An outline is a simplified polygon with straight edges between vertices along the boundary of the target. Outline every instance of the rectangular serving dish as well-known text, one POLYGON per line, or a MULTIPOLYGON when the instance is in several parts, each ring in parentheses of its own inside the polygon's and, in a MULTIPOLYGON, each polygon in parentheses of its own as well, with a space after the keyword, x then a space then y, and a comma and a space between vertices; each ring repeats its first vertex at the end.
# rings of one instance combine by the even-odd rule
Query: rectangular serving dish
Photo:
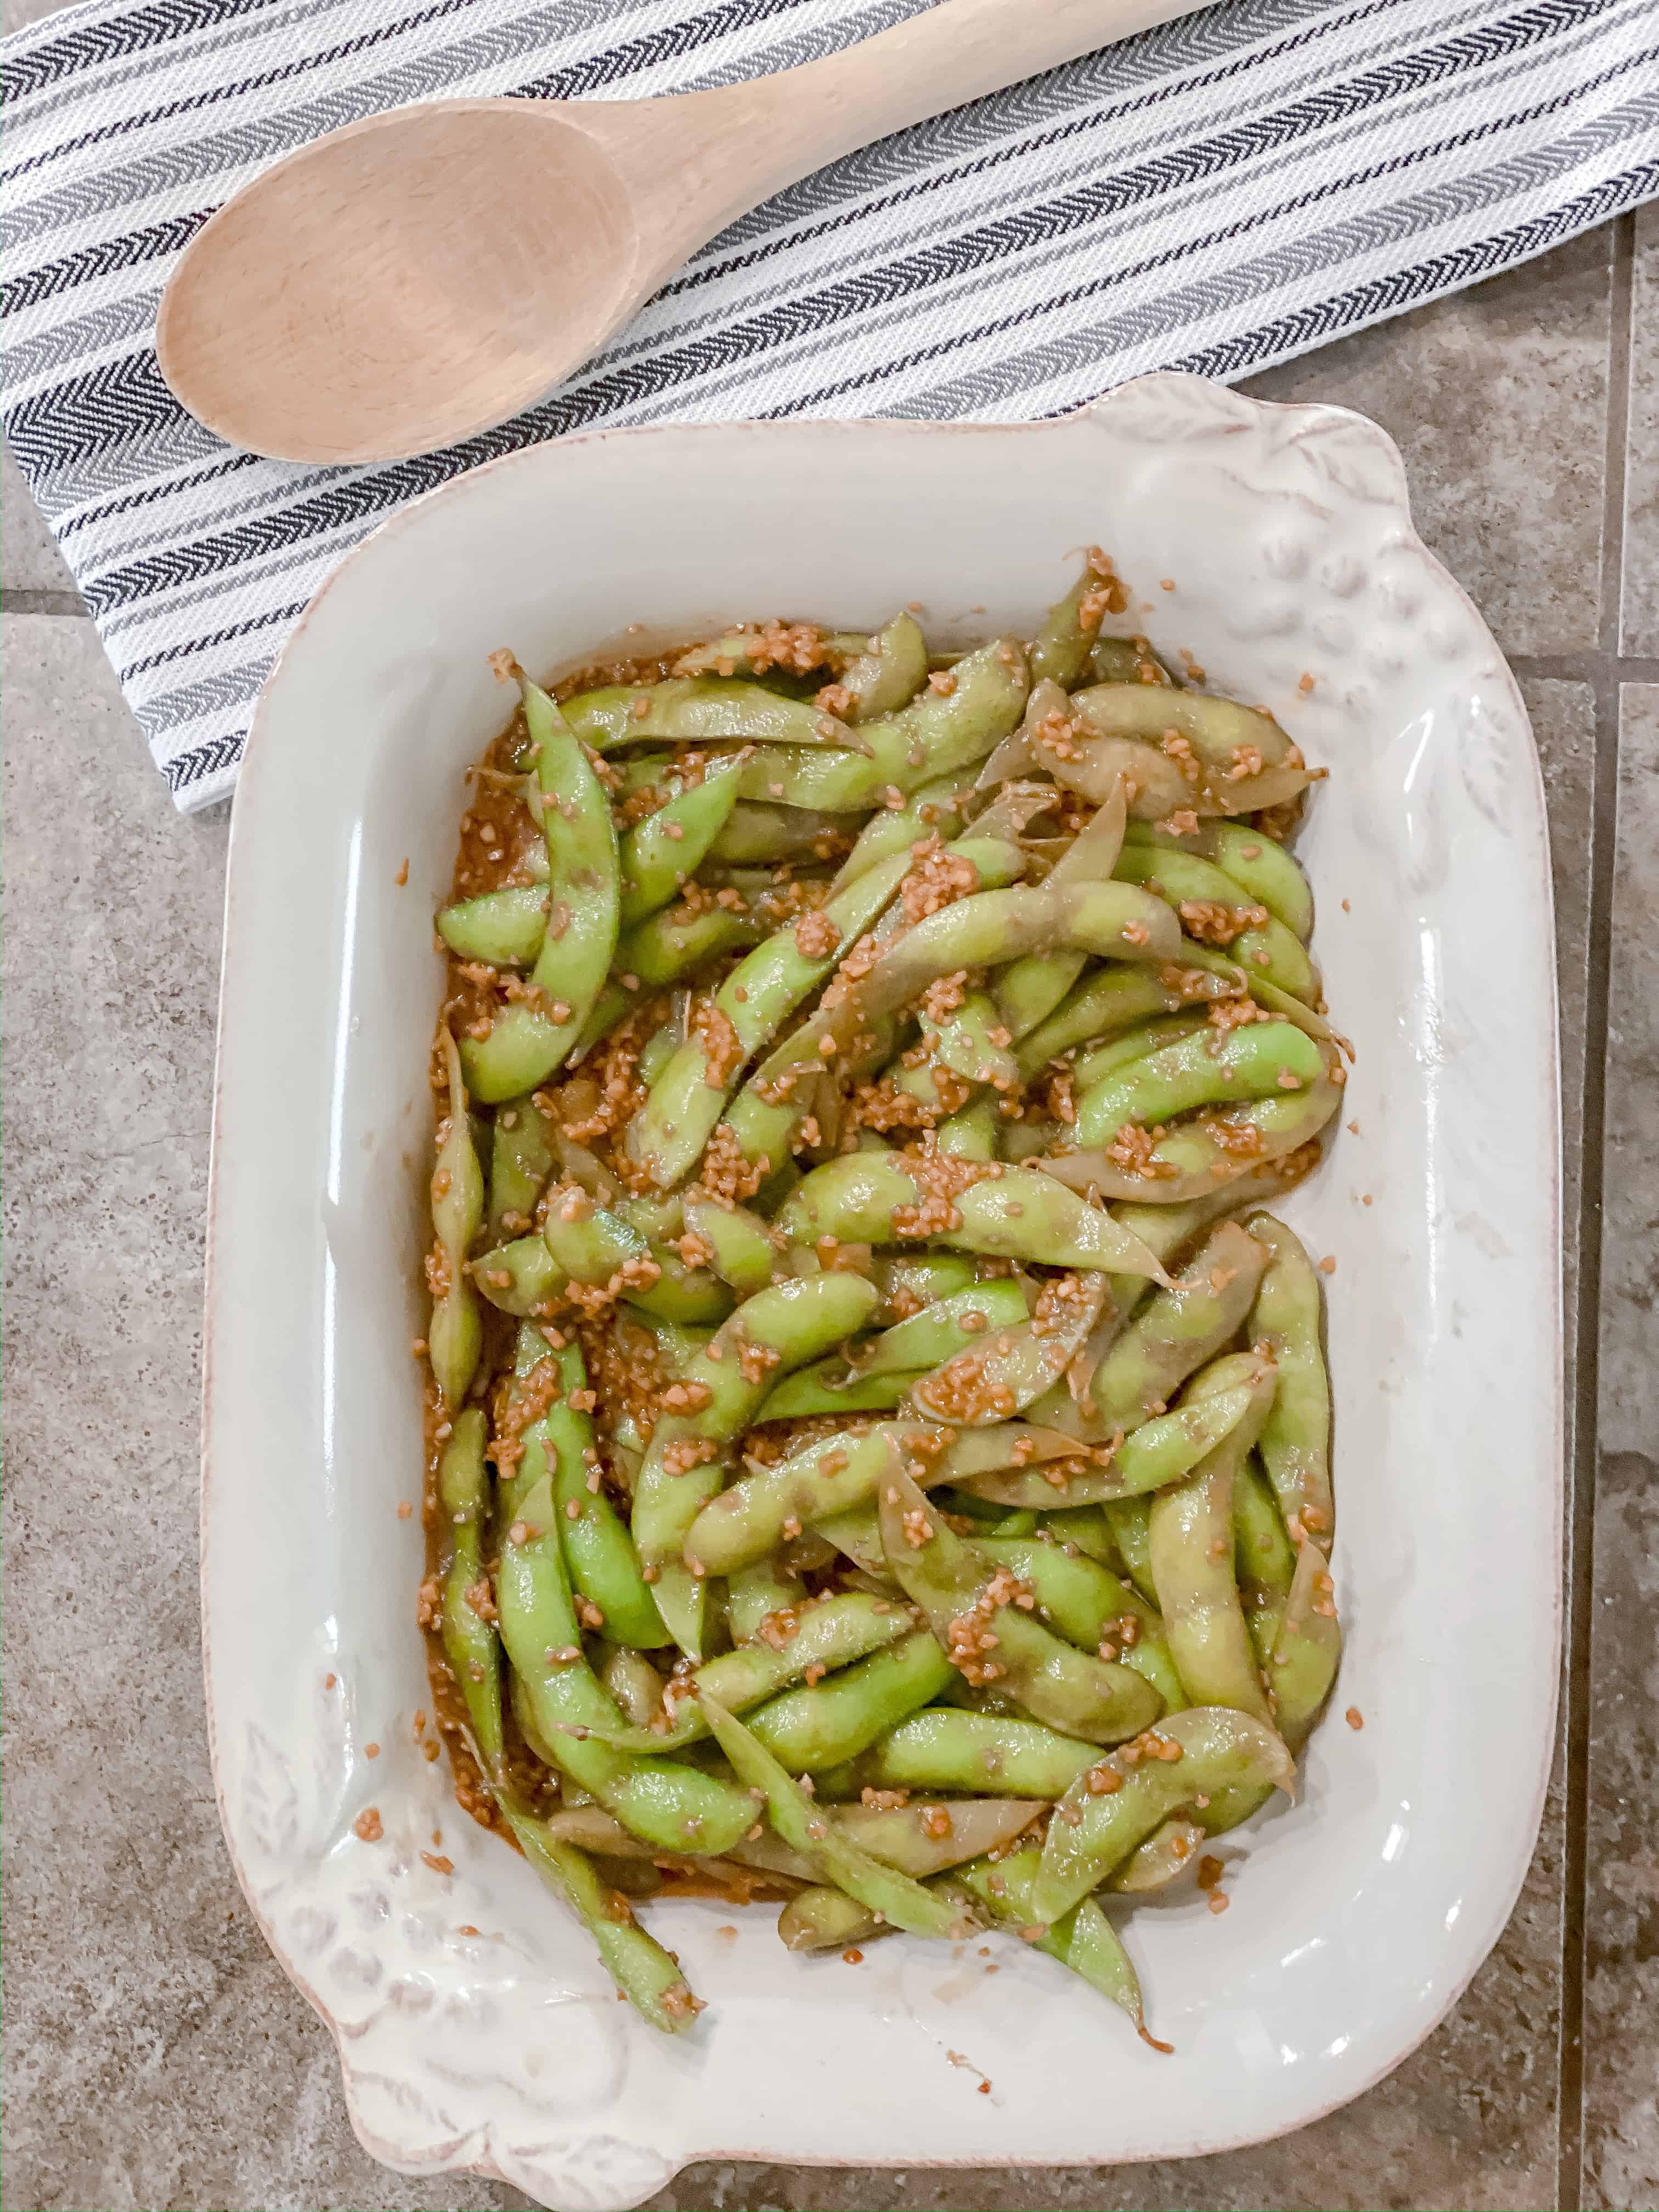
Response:
POLYGON ((1376 426, 1338 409, 1271 407, 1183 376, 1155 376, 1064 420, 1030 427, 793 422, 631 430, 542 446, 467 476, 405 510, 351 556, 312 605, 261 698, 233 820, 210 1221, 203 1530, 208 1701, 221 1810, 234 1863, 275 1952, 336 2035, 353 2124, 373 2153, 405 2172, 477 2168, 571 2212, 633 2206, 694 2158, 915 2166, 1116 2162, 1217 2151, 1295 2128, 1352 2098, 1396 2064, 1448 2010, 1503 1928, 1528 1864, 1547 1778, 1559 1656, 1562 1480, 1557 1071, 1552 911, 1542 783, 1521 698, 1477 612, 1413 532, 1399 454, 1376 426), (1190 1897, 1128 1923, 1164 2058, 1054 1962, 995 1937, 991 1957, 891 1937, 857 1966, 785 1954, 766 1911, 684 1902, 652 1914, 709 2005, 693 2034, 662 2039, 617 2003, 584 1937, 509 1850, 459 1814, 415 1726, 428 1694, 415 1616, 422 1455, 415 1338, 430 1130, 426 1054, 442 978, 427 920, 447 888, 466 764, 506 716, 485 656, 504 644, 538 670, 612 642, 631 619, 684 636, 775 613, 871 626, 911 601, 942 643, 1032 626, 1091 541, 1112 552, 1134 596, 1125 627, 1202 665, 1212 688, 1265 706, 1329 770, 1298 847, 1320 900, 1315 948, 1358 1060, 1328 1160, 1285 1208, 1316 1253, 1328 1254, 1345 1656, 1333 1712, 1311 1742, 1302 1797, 1242 1831, 1224 1917, 1190 1897), (384 1834, 366 1843, 353 1825, 372 1806, 384 1834))

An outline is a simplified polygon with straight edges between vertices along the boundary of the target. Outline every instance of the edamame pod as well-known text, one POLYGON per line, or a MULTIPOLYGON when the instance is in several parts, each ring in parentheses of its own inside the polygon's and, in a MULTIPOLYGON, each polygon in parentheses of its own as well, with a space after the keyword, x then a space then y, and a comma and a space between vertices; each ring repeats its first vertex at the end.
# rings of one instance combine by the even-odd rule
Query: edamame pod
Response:
POLYGON ((867 641, 866 648, 845 666, 838 680, 839 689, 849 695, 849 703, 843 712, 844 720, 858 726, 890 714, 904 706, 922 688, 927 675, 927 650, 923 633, 912 615, 902 611, 867 641))
POLYGON ((697 1409, 659 1419, 635 1492, 633 1526, 643 1565, 654 1571, 657 1604, 677 1643, 694 1660, 702 1656, 704 1605, 699 1575, 680 1555, 700 1510, 723 1485, 722 1446, 747 1426, 765 1395, 774 1373, 804 1363, 857 1331, 878 1301, 875 1286, 849 1273, 829 1273, 776 1284, 745 1301, 688 1365, 681 1387, 697 1409))
POLYGON ((1076 1135, 1083 1148, 1111 1147, 1128 1125, 1151 1131, 1202 1106, 1231 1105, 1240 1100, 1277 1099, 1282 1093, 1311 1090, 1323 1078, 1323 1063, 1318 1046, 1291 1024, 1268 1020, 1251 1023, 1221 1034, 1206 1030, 1169 1042, 1107 1075, 1077 1102, 1076 1135))
POLYGON ((1227 1181, 1254 1175, 1310 1143, 1335 1113, 1342 1092, 1328 1072, 1297 1091, 1268 1097, 1248 1104, 1227 1107, 1166 1130, 1131 1167, 1118 1152, 1088 1147, 1045 1158, 1043 1171, 1073 1189, 1117 1199, 1181 1205, 1216 1193, 1227 1181))
POLYGON ((1098 1747, 1030 1721, 945 1707, 931 1707, 901 1723, 848 1767, 820 1775, 819 1791, 826 1796, 856 1796, 862 1787, 993 1794, 1057 1801, 1101 1757, 1098 1747))
POLYGON ((530 1230, 538 1199, 553 1170, 555 1157, 549 1121, 531 1095, 498 1107, 493 1120, 489 1197, 489 1206, 488 1233, 493 1244, 530 1230))
POLYGON ((901 1720, 936 1697, 951 1679, 951 1666, 931 1632, 913 1629, 888 1649, 878 1650, 817 1682, 783 1690, 748 1713, 746 1723, 756 1736, 791 1773, 812 1772, 853 1759, 901 1720))
POLYGON ((555 1834, 505 1796, 501 1800, 503 1814, 526 1860, 583 1921, 618 1990, 652 2026, 669 2034, 691 2027, 702 2006, 693 1996, 675 1958, 636 1923, 625 1899, 605 1887, 583 1852, 555 1834))
POLYGON ((1157 1748, 1131 1764, 1121 1753, 1098 1762, 1069 1787, 1049 1826, 1032 1903, 1038 1919, 1052 1923, 1094 1889, 1164 1821, 1196 1799, 1231 1787, 1277 1786, 1293 1797, 1296 1770, 1280 1737, 1261 1723, 1233 1709, 1200 1707, 1171 1715, 1158 1725, 1157 1748), (1175 1746, 1177 1755, 1170 1759, 1162 1747, 1175 1746))
POLYGON ((790 699, 745 678, 690 674, 643 686, 613 685, 586 691, 564 702, 565 722, 581 742, 603 753, 623 744, 665 740, 676 744, 729 739, 772 745, 848 746, 854 738, 846 725, 811 702, 790 699))
POLYGON ((1011 1508, 1032 1510, 1107 1503, 1164 1488, 1184 1479, 1248 1414, 1254 1400, 1247 1384, 1208 1396, 1190 1397, 1169 1413, 1147 1420, 1111 1446, 1078 1447, 1092 1464, 1066 1462, 1045 1470, 1003 1470, 955 1479, 975 1494, 1011 1508))
POLYGON ((1104 1437, 1117 1428, 1133 1429, 1166 1407, 1180 1385, 1231 1340, 1249 1311, 1267 1259, 1266 1249, 1235 1222, 1224 1221, 1215 1229, 1170 1289, 1156 1291, 1109 1350, 1087 1385, 1086 1399, 1093 1402, 1087 1433, 1104 1437))
POLYGON ((1310 1540, 1299 1547, 1295 1573, 1278 1632, 1268 1670, 1275 1702, 1277 1723, 1286 1742, 1295 1749, 1305 1741, 1334 1683, 1340 1656, 1341 1642, 1332 1582, 1325 1554, 1310 1540))
POLYGON ((1319 979, 1298 938, 1264 905, 1238 899, 1236 882, 1220 867, 1200 857, 1180 850, 1127 842, 1115 865, 1117 878, 1145 887, 1164 899, 1188 926, 1193 936, 1224 944, 1230 957, 1249 971, 1259 971, 1269 982, 1306 1001, 1319 996, 1319 979))
POLYGON ((1096 1901, 1086 1898, 1053 1925, 1045 1927, 1036 1917, 1035 1899, 1042 1861, 1038 1849, 1031 1846, 994 1861, 988 1858, 963 1868, 958 1877, 987 1908, 994 1922, 1017 1927, 1034 1945, 1084 1978, 1127 2013, 1143 2039, 1166 2052, 1170 2046, 1154 2043, 1145 2026, 1143 1999, 1137 1974, 1109 1921, 1096 1901))
POLYGON ((678 1048, 625 1132, 628 1157, 646 1169, 659 1188, 669 1188, 687 1173, 714 1129, 744 1063, 833 969, 841 953, 888 903, 908 870, 908 856, 897 856, 859 878, 824 908, 775 932, 740 963, 717 992, 708 1026, 678 1048))
POLYGON ((1322 1305, 1317 1273, 1296 1233, 1268 1212, 1251 1216, 1249 1232, 1270 1254, 1249 1321, 1252 1329, 1270 1348, 1278 1367, 1279 1388, 1260 1442, 1262 1461, 1293 1537, 1297 1527, 1327 1550, 1334 1533, 1334 1510, 1329 1470, 1330 1392, 1321 1341, 1322 1305))
POLYGON ((786 1843, 813 1864, 823 1881, 839 1888, 896 1926, 921 1935, 947 1940, 963 1923, 957 1910, 841 1836, 764 1745, 714 1699, 705 1699, 706 1712, 714 1735, 741 1780, 764 1793, 772 1826, 786 1843))
POLYGON ((531 994, 497 1012, 484 1038, 466 1037, 460 1048, 470 1090, 481 1103, 493 1103, 531 1091, 568 1056, 601 991, 617 942, 620 873, 617 837, 606 795, 580 744, 550 696, 520 676, 524 711, 534 755, 549 862, 550 903, 543 946, 531 975, 531 994))
POLYGON ((445 907, 435 917, 435 927, 442 940, 458 957, 498 968, 532 966, 543 945, 551 896, 544 882, 526 886, 507 886, 445 907))
POLYGON ((883 1486, 878 1500, 878 1522, 890 1572, 926 1613, 933 1634, 969 1683, 994 1682, 1041 1722, 1085 1740, 1110 1743, 1137 1733, 1161 1711, 1162 1699, 1140 1674, 1069 1647, 1032 1616, 1036 1600, 1009 1571, 951 1533, 912 1480, 902 1472, 883 1486))
POLYGON ((446 1410, 459 1407, 473 1379, 482 1349, 482 1322, 474 1287, 465 1268, 465 1253, 482 1221, 484 1200, 483 1180, 471 1135, 459 1057, 454 1038, 446 1026, 441 1034, 447 1083, 447 1114, 438 1132, 436 1161, 429 1188, 435 1243, 427 1262, 428 1283, 433 1299, 428 1342, 432 1371, 446 1410))
POLYGON ((975 1537, 975 1546, 994 1562, 1004 1564, 1031 1589, 1040 1611, 1057 1632, 1082 1650, 1100 1654, 1103 1645, 1110 1645, 1123 1665, 1143 1676, 1158 1693, 1165 1710, 1177 1710, 1189 1702, 1170 1655, 1158 1610, 1091 1556, 1072 1557, 1061 1545, 1033 1534, 1012 1535, 997 1533, 975 1537))
POLYGON ((1234 1707, 1271 1723, 1272 1713, 1241 1603, 1235 1573, 1234 1483, 1237 1471, 1255 1441, 1272 1401, 1275 1372, 1269 1362, 1248 1352, 1217 1361, 1195 1378, 1188 1395, 1196 1402, 1229 1394, 1242 1382, 1251 1396, 1249 1409, 1185 1481, 1161 1493, 1153 1502, 1149 1528, 1152 1571, 1170 1650, 1191 1703, 1234 1707))
POLYGON ((619 1710, 592 1672, 582 1653, 578 1622, 561 1552, 550 1483, 544 1480, 522 1502, 523 1536, 503 1544, 496 1592, 501 1634, 540 1741, 552 1761, 638 1836, 664 1850, 720 1854, 740 1839, 753 1822, 753 1802, 745 1791, 684 1763, 617 1752, 589 1731, 623 1724, 619 1710))
POLYGON ((488 1589, 482 1565, 482 1523, 489 1502, 489 1482, 484 1459, 486 1425, 483 1411, 470 1406, 455 1417, 452 1435, 439 1461, 438 1500, 453 1534, 443 1589, 441 1641, 465 1705, 479 1760, 487 1779, 499 1782, 502 1773, 502 1720, 498 1644, 493 1627, 472 1601, 488 1589))
POLYGON ((778 1216, 784 1234, 805 1243, 828 1234, 844 1243, 890 1243, 921 1236, 959 1249, 1053 1266, 1148 1275, 1164 1281, 1164 1268, 1145 1245, 1098 1207, 1089 1205, 1037 1169, 992 1165, 979 1179, 969 1181, 972 1163, 953 1163, 949 1197, 925 1187, 939 1180, 932 1168, 897 1155, 864 1152, 829 1162, 806 1176, 778 1216))
POLYGON ((856 734, 865 748, 863 754, 781 748, 751 762, 741 771, 743 799, 781 801, 792 805, 844 811, 885 805, 890 791, 902 795, 984 757, 1018 722, 1030 684, 1024 655, 1012 640, 994 640, 957 664, 949 692, 929 690, 894 714, 864 724, 856 734))
POLYGON ((848 1592, 812 1603, 798 1590, 799 1606, 792 1605, 775 1625, 776 1641, 748 1641, 705 1662, 690 1678, 690 1693, 676 1701, 672 1712, 657 1711, 647 1723, 609 1735, 608 1740, 620 1747, 642 1751, 667 1751, 700 1740, 710 1733, 696 1701, 707 1690, 730 1711, 744 1713, 809 1673, 830 1673, 895 1644, 912 1632, 913 1623, 904 1608, 863 1592, 848 1592))
POLYGON ((1252 825, 1223 819, 1206 821, 1194 832, 1176 837, 1168 831, 1137 823, 1127 835, 1128 842, 1199 854, 1223 870, 1248 896, 1264 906, 1305 945, 1314 924, 1312 891, 1300 866, 1284 845, 1252 825))

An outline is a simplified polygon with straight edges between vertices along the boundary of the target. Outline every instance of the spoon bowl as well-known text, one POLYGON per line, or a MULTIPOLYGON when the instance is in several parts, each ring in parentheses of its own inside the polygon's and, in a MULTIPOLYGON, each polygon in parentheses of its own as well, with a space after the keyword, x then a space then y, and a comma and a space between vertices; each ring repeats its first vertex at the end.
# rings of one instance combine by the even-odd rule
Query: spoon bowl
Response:
POLYGON ((434 103, 393 112, 324 137, 281 161, 204 225, 162 302, 157 343, 165 374, 207 428, 276 457, 314 463, 380 461, 429 449, 487 429, 529 405, 590 355, 635 307, 646 285, 633 202, 615 162, 592 130, 576 127, 574 109, 505 100, 434 103), (480 220, 479 179, 511 191, 510 220, 480 220), (271 240, 283 241, 283 269, 275 283, 270 265, 271 240), (280 374, 260 375, 261 359, 280 364, 280 374))

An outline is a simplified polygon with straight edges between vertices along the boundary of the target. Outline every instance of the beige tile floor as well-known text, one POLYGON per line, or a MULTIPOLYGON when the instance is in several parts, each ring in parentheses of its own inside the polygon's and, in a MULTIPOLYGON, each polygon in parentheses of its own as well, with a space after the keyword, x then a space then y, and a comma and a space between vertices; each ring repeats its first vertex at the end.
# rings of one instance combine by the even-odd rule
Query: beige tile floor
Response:
MULTIPOLYGON (((6 1595, 5 2144, 0 2202, 15 2212, 68 2209, 463 2208, 521 2204, 515 2192, 471 2181, 410 2185, 374 2164, 349 2133, 327 2039, 263 1948, 228 1871, 214 1812, 200 1709, 194 1547, 199 1279, 225 818, 179 819, 147 761, 66 574, 8 460, 0 502, 0 674, 3 674, 6 1595)), ((1340 400, 1375 416, 1403 447, 1422 528, 1480 603, 1522 676, 1550 786, 1559 929, 1568 1181, 1569 1638, 1554 1782, 1533 1869, 1508 1931, 1450 2019, 1386 2082, 1345 2112, 1289 2140, 1214 2160, 1152 2167, 949 2174, 708 2166, 687 2171, 656 2201, 662 2208, 1559 2207, 1650 2208, 1659 2199, 1659 1881, 1651 1781, 1659 1756, 1659 1474, 1649 1424, 1659 1415, 1659 209, 1600 230, 1526 268, 1257 380, 1264 397, 1340 400)))

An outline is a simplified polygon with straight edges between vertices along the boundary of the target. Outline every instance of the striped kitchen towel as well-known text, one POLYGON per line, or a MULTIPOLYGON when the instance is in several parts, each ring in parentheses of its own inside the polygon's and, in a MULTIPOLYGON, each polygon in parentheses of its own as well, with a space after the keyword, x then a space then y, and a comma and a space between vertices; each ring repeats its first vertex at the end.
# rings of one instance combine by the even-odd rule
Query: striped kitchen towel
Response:
POLYGON ((808 178, 716 239, 602 354, 539 404, 497 430, 428 458, 366 469, 296 467, 237 453, 193 422, 161 383, 152 344, 157 302, 177 254, 214 208, 268 161, 333 126, 430 96, 630 97, 720 83, 802 62, 918 11, 919 0, 83 0, 5 42, 0 167, 5 434, 67 556, 158 764, 182 807, 198 808, 229 791, 259 685, 304 603, 348 549, 409 498, 490 457, 590 426, 791 414, 1025 419, 1065 411, 1132 375, 1171 365, 1231 380, 1494 273, 1659 192, 1659 0, 1222 0, 1218 5, 878 143, 808 178))

